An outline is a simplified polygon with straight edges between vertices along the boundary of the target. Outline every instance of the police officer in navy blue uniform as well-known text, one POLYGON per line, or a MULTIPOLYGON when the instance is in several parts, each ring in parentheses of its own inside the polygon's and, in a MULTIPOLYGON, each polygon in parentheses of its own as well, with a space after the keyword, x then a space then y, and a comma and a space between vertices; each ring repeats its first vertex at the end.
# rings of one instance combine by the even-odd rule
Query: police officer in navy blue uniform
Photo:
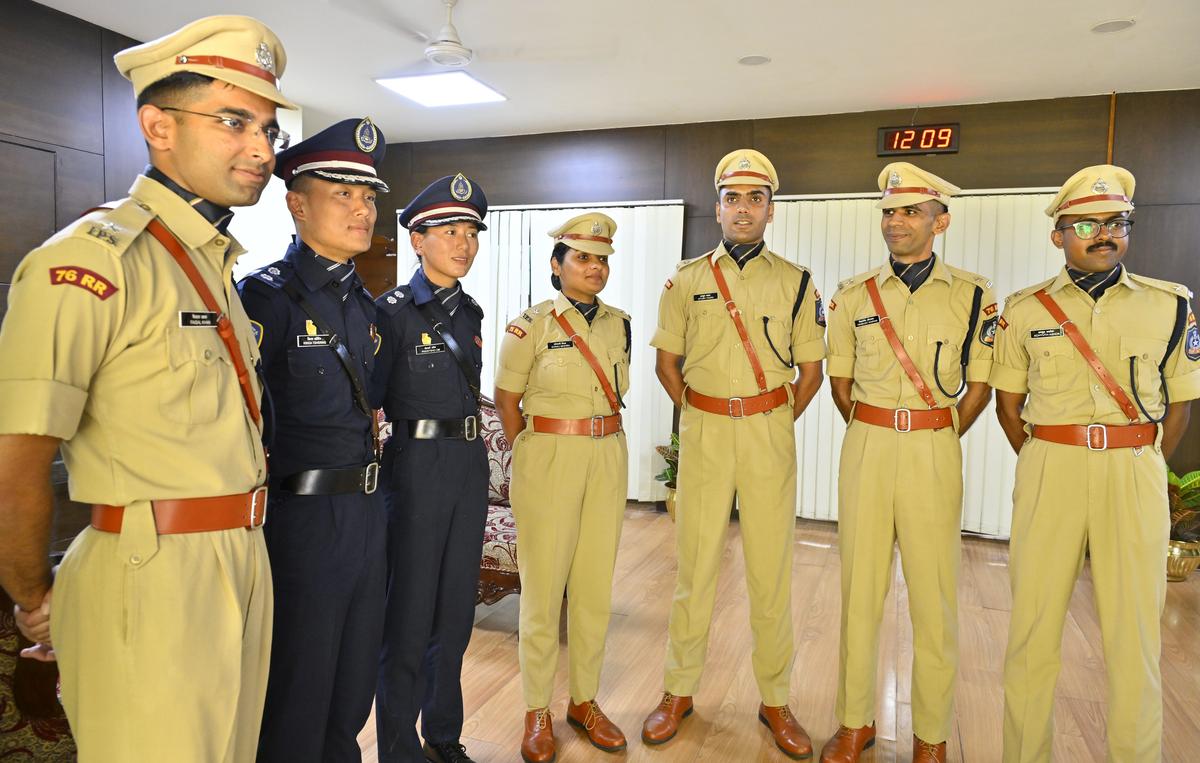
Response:
POLYGON ((460 285, 476 254, 488 204, 483 191, 461 173, 436 180, 408 204, 400 219, 421 262, 411 281, 376 300, 382 345, 374 376, 375 402, 381 402, 393 429, 384 451, 383 474, 388 513, 388 588, 386 621, 376 701, 379 760, 384 763, 462 763, 470 760, 459 740, 464 719, 460 676, 463 656, 471 635, 487 502, 488 466, 484 443, 478 436, 478 395, 482 365, 481 308, 460 285), (414 727, 419 713, 425 745, 422 749, 414 727))
POLYGON ((385 152, 384 136, 369 119, 346 119, 278 155, 275 172, 288 186, 287 203, 298 232, 282 259, 242 279, 238 288, 258 340, 273 419, 270 449, 269 527, 264 526, 275 588, 273 647, 257 761, 322 762, 361 761, 357 735, 370 715, 382 635, 386 578, 385 512, 382 493, 378 491, 377 430, 368 394, 379 345, 374 303, 355 271, 352 258, 368 249, 376 217, 375 196, 389 189, 375 171, 385 152))

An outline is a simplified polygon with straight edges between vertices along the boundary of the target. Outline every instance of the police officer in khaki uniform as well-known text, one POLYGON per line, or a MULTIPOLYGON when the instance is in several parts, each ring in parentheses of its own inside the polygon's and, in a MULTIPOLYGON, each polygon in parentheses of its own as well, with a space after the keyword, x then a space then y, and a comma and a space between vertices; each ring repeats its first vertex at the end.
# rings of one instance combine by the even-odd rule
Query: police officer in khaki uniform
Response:
POLYGON ((881 228, 890 255, 887 263, 842 282, 829 305, 828 370, 834 401, 848 425, 842 448, 839 478, 839 542, 842 582, 841 646, 836 714, 841 726, 821 751, 822 762, 850 763, 874 743, 878 639, 882 612, 892 573, 893 547, 899 542, 913 626, 913 761, 945 761, 957 662, 957 597, 962 499, 961 436, 990 401, 989 375, 998 314, 988 279, 948 265, 933 252, 934 238, 949 227, 948 201, 959 188, 905 161, 886 166, 879 176, 881 228))
POLYGON ((773 214, 772 195, 779 187, 776 171, 764 154, 741 148, 726 155, 715 169, 716 217, 724 237, 708 255, 681 263, 665 284, 660 301, 658 327, 651 343, 658 350, 656 373, 670 397, 681 409, 677 525, 678 578, 670 618, 664 696, 643 725, 643 741, 657 745, 673 738, 682 719, 690 713, 703 666, 719 568, 733 497, 738 497, 754 643, 752 662, 762 701, 758 715, 782 750, 796 758, 811 756, 811 740, 787 707, 794 649, 790 604, 792 547, 795 524, 796 459, 793 423, 820 387, 825 319, 820 296, 809 272, 766 250, 763 234, 773 214))
POLYGON ((626 737, 605 715, 596 701, 609 616, 613 574, 627 494, 628 457, 620 410, 629 382, 630 316, 597 298, 608 279, 616 223, 604 213, 589 213, 573 217, 548 234, 556 241, 551 257, 552 281, 560 296, 533 306, 510 322, 501 348, 496 383, 496 404, 507 434, 514 447, 511 499, 521 545, 520 661, 527 710, 521 755, 527 763, 544 763, 556 757, 549 707, 558 657, 560 612, 565 588, 568 604, 569 680, 568 722, 584 730, 593 745, 610 753, 626 748, 626 737))
POLYGON ((1109 164, 1085 168, 1068 179, 1045 212, 1055 221, 1050 240, 1065 253, 1066 266, 1056 277, 1010 295, 1000 321, 991 384, 996 389, 998 419, 1018 456, 1009 560, 1013 605, 1005 667, 1004 761, 1025 763, 1051 760, 1053 702, 1066 610, 1086 553, 1089 557, 1108 676, 1107 761, 1126 763, 1160 761, 1162 743, 1161 652, 1160 623, 1166 596, 1165 563, 1170 528, 1164 459, 1175 449, 1188 424, 1190 401, 1200 396, 1200 335, 1185 286, 1132 274, 1122 265, 1130 240, 1135 180, 1127 170, 1109 164))
POLYGON ((18 624, 38 642, 37 656, 58 655, 63 701, 82 761, 249 761, 255 756, 271 641, 272 585, 261 527, 266 496, 255 338, 230 280, 235 259, 244 251, 227 232, 232 207, 256 204, 274 165, 274 148, 288 141, 275 122, 276 107, 294 108, 275 87, 286 62, 283 47, 268 27, 250 17, 220 16, 199 20, 166 37, 118 53, 115 64, 138 94, 138 119, 152 162, 125 199, 86 215, 25 257, 15 274, 0 348, 0 581, 16 602, 18 624), (50 462, 59 447, 70 474, 71 498, 93 505, 91 525, 75 538, 52 585, 46 554, 51 505, 47 487, 50 462))

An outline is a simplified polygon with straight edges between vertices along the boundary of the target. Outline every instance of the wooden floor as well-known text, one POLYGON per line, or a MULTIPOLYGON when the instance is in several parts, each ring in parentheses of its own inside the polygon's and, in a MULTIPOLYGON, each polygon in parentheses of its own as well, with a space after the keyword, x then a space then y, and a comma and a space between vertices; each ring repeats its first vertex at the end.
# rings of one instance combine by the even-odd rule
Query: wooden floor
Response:
MULTIPOLYGON (((718 591, 705 670, 695 710, 671 743, 651 749, 640 741, 640 723, 660 698, 668 612, 675 582, 673 526, 668 516, 632 503, 627 510, 614 584, 613 612, 599 702, 631 740, 626 752, 612 756, 595 749, 562 718, 567 699, 565 613, 560 663, 552 706, 559 763, 637 761, 660 763, 786 761, 755 717, 759 698, 751 667, 748 609, 740 535, 736 522, 731 525, 718 591)), ((960 588, 960 664, 954 733, 948 744, 949 760, 988 763, 1000 760, 1002 713, 1001 673, 1010 606, 1006 543, 965 537, 960 588)), ((793 602, 796 654, 791 693, 793 710, 812 736, 817 750, 838 726, 833 714, 838 658, 839 564, 834 523, 799 520, 796 527, 793 602)), ((517 657, 518 596, 510 596, 495 605, 477 607, 474 635, 464 664, 465 725, 462 740, 476 762, 493 763, 518 761, 524 709, 517 657)), ((1106 679, 1089 573, 1086 568, 1072 599, 1063 645, 1064 664, 1057 688, 1055 763, 1103 761, 1106 679)), ((1164 760, 1169 763, 1200 760, 1200 577, 1197 573, 1187 583, 1170 583, 1163 624, 1164 760)), ((911 759, 910 671, 912 655, 906 588, 898 563, 886 609, 880 656, 879 741, 863 761, 906 761, 911 759)), ((366 763, 377 761, 373 717, 359 737, 366 763)))

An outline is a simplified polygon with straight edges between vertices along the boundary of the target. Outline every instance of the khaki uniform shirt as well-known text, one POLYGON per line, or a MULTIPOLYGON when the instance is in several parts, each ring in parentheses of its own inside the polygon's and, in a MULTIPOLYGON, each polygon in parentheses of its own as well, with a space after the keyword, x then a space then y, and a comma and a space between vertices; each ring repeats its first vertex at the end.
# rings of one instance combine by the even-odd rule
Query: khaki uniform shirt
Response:
MULTIPOLYGON (((1138 394, 1147 411, 1157 419, 1165 410, 1159 371, 1176 318, 1178 299, 1191 297, 1185 286, 1123 272, 1122 277, 1095 302, 1073 283, 1065 268, 1053 279, 1016 292, 1008 298, 998 332, 995 362, 990 381, 997 390, 1028 395, 1021 417, 1030 424, 1129 424, 1127 417, 1065 334, 1034 294, 1043 287, 1080 331, 1100 360, 1134 402, 1129 360, 1132 356, 1138 394)), ((1162 368, 1171 402, 1180 402, 1200 397, 1200 337, 1190 305, 1182 339, 1162 368)))
POLYGON ((853 378, 852 400, 879 407, 923 409, 928 408, 898 360, 881 327, 881 323, 865 283, 874 278, 890 320, 909 356, 941 407, 952 407, 957 401, 938 388, 938 379, 948 392, 956 392, 962 378, 961 354, 967 336, 975 289, 982 289, 979 317, 971 341, 966 372, 967 382, 987 382, 992 365, 994 337, 999 317, 990 281, 981 276, 949 266, 938 257, 927 280, 913 294, 888 263, 842 282, 829 305, 828 347, 829 355, 827 372, 830 377, 853 378))
POLYGON ((666 284, 660 297, 658 327, 650 343, 655 348, 684 357, 683 374, 686 384, 700 393, 716 397, 750 397, 760 393, 751 364, 711 272, 710 257, 717 261, 765 373, 768 391, 792 381, 796 373, 786 362, 802 363, 824 359, 824 318, 820 295, 812 278, 793 319, 793 312, 804 269, 765 249, 740 269, 722 245, 708 255, 681 262, 666 284))
POLYGON ((516 394, 523 394, 522 409, 524 414, 563 419, 580 419, 613 413, 594 371, 554 318, 552 311, 564 316, 598 360, 612 389, 621 397, 627 392, 629 385, 629 350, 626 327, 629 315, 598 300, 598 308, 590 326, 574 305, 561 292, 556 298, 534 305, 510 322, 501 346, 496 381, 497 387, 516 394))
MULTIPOLYGON (((229 355, 215 328, 215 316, 205 316, 206 307, 178 264, 145 228, 156 215, 186 249, 219 304, 232 321, 246 366, 252 370, 259 356, 250 325, 230 281, 234 261, 244 251, 236 241, 218 231, 178 195, 142 175, 114 209, 91 213, 58 233, 23 259, 16 271, 9 296, 10 306, 0 334, 0 433, 46 435, 61 439, 72 499, 82 502, 124 505, 135 500, 216 496, 246 492, 266 481, 266 464, 258 428, 251 421, 229 355)), ((251 370, 256 397, 262 392, 251 370)))

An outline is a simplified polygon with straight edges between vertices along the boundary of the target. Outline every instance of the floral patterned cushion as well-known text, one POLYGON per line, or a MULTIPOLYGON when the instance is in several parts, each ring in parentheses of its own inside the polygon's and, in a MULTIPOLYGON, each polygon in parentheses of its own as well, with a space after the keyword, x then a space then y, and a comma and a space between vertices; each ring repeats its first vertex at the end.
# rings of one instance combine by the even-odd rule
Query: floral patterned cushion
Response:
POLYGON ((486 444, 490 472, 489 481, 489 504, 496 504, 502 506, 510 506, 509 485, 511 478, 511 447, 506 437, 492 401, 485 397, 481 404, 480 433, 486 444))
POLYGON ((517 573, 517 541, 515 521, 510 507, 490 503, 485 528, 481 568, 513 573, 517 573))

